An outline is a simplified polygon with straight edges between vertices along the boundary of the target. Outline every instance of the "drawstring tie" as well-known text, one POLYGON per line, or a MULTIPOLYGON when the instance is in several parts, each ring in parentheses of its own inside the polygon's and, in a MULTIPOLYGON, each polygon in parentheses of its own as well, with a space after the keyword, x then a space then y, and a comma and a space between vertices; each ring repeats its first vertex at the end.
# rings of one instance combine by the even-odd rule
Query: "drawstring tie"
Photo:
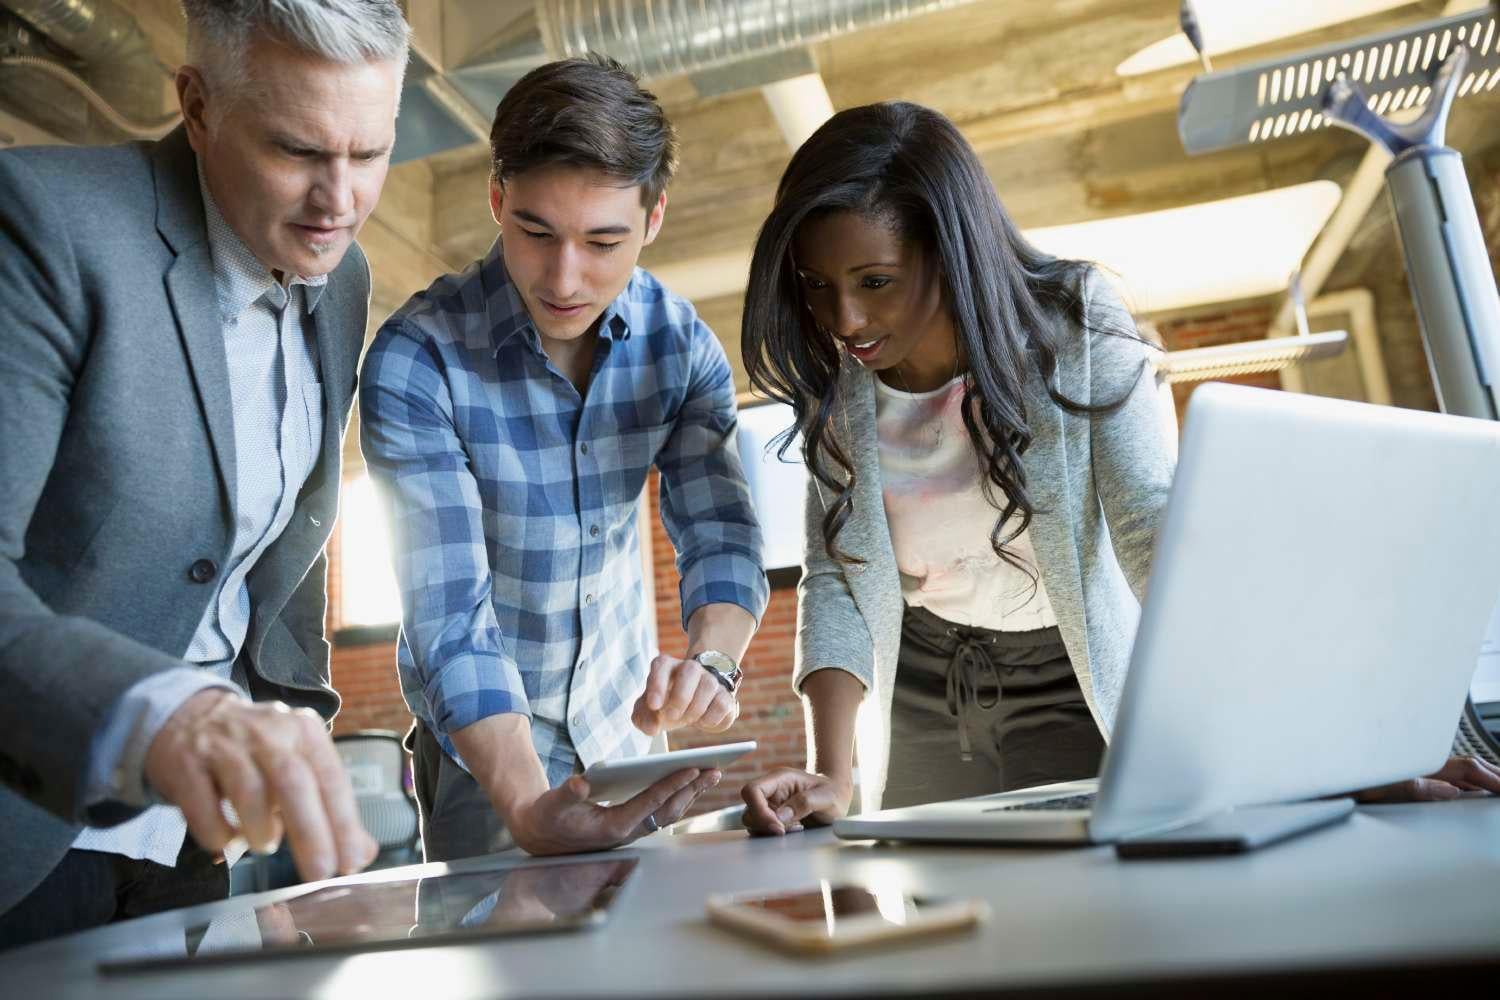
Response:
POLYGON ((958 643, 948 665, 946 691, 947 709, 958 721, 961 761, 973 761, 972 742, 969 728, 974 708, 990 711, 1000 703, 1002 692, 999 670, 992 657, 993 640, 982 640, 965 631, 949 628, 947 634, 957 639, 958 643), (994 692, 991 696, 983 693, 980 685, 986 671, 993 682, 994 692))

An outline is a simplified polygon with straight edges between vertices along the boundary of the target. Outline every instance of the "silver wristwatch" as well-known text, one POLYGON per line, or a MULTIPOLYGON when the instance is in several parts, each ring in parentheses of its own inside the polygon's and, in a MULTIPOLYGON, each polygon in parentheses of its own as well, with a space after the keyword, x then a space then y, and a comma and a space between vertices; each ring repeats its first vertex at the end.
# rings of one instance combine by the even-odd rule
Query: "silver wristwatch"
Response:
POLYGON ((743 673, 733 658, 719 650, 708 649, 699 652, 692 657, 706 669, 732 694, 736 693, 743 679, 743 673))

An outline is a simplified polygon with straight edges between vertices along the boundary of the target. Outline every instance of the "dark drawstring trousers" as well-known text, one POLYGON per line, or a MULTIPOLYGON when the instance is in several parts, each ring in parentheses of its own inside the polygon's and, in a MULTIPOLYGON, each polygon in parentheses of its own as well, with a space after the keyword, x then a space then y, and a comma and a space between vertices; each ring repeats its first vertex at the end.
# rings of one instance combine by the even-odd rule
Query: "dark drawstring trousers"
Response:
POLYGON ((888 808, 967 797, 1098 775, 1105 744, 1089 711, 1057 628, 1002 632, 951 623, 922 608, 906 607, 892 708, 890 764, 882 806, 888 808))

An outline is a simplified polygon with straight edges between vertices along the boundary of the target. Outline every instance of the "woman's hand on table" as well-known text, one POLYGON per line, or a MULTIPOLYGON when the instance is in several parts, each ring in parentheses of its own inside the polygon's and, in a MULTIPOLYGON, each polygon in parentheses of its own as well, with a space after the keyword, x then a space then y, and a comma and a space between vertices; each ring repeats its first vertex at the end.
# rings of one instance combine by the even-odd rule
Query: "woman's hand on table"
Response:
POLYGON ((746 806, 742 822, 753 835, 782 835, 802 829, 805 824, 826 825, 847 814, 852 797, 852 783, 849 779, 783 767, 773 770, 747 783, 741 791, 746 806))
POLYGON ((1439 770, 1428 776, 1363 790, 1354 796, 1360 803, 1384 803, 1447 800, 1456 798, 1465 792, 1484 792, 1500 795, 1500 768, 1478 757, 1466 756, 1452 756, 1439 770))

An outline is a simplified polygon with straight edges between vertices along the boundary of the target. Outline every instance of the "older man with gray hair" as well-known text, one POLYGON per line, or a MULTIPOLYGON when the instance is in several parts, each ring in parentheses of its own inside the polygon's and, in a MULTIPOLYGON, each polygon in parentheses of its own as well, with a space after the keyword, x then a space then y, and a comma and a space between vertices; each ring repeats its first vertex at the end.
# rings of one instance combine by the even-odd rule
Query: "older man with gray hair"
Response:
POLYGON ((0 830, 0 947, 227 895, 227 865, 246 848, 271 851, 285 835, 304 879, 362 869, 376 853, 324 724, 339 702, 329 683, 324 548, 335 517, 340 451, 369 304, 369 268, 354 239, 377 200, 387 171, 409 38, 396 0, 185 0, 189 61, 175 78, 184 124, 159 142, 93 149, 18 149, 0 153, 0 466, 0 830))

